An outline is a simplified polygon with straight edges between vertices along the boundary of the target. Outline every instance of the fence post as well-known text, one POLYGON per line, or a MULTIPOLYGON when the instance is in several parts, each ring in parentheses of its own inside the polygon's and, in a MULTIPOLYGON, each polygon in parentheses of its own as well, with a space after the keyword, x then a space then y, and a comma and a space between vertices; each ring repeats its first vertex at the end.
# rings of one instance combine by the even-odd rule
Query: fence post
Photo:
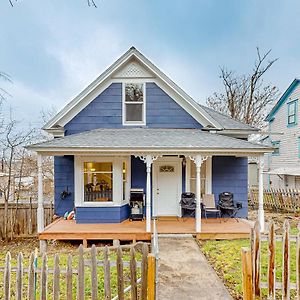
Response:
POLYGON ((290 244, 289 229, 290 231, 289 222, 285 219, 284 226, 283 238, 282 247, 282 256, 283 260, 282 271, 282 300, 286 300, 290 299, 290 244))
POLYGON ((155 266, 155 258, 154 254, 150 253, 147 258, 148 262, 148 279, 147 277, 148 285, 148 300, 154 300, 155 298, 155 271, 156 273, 155 266))
POLYGON ((252 265, 252 261, 251 250, 248 248, 243 247, 241 251, 242 261, 242 275, 243 299, 246 300, 252 300, 253 298, 253 290, 252 265))
POLYGON ((147 300, 147 287, 148 279, 147 281, 148 273, 147 271, 148 267, 148 247, 146 243, 143 244, 142 253, 141 272, 141 300, 147 300))
POLYGON ((271 220, 269 227, 268 246, 269 253, 268 272, 268 300, 275 299, 275 286, 276 278, 275 273, 276 275, 275 268, 275 258, 276 244, 275 246, 276 239, 274 223, 271 220))
POLYGON ((255 296, 260 298, 261 294, 260 285, 261 276, 260 261, 261 257, 260 255, 261 249, 260 226, 259 222, 257 220, 254 226, 254 230, 253 255, 252 259, 253 273, 253 288, 254 294, 255 296))

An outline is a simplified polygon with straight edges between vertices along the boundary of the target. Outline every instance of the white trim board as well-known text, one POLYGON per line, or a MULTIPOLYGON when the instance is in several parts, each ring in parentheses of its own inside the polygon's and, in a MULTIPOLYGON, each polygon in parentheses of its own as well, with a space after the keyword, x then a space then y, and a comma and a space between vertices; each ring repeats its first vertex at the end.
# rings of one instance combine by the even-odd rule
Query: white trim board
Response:
POLYGON ((114 75, 123 67, 132 62, 133 60, 137 62, 155 77, 152 81, 156 82, 160 87, 172 97, 174 101, 184 108, 189 114, 205 127, 210 126, 220 129, 224 129, 221 125, 207 113, 189 96, 151 62, 137 50, 133 46, 122 56, 76 97, 69 103, 55 116, 48 123, 44 125, 43 129, 48 130, 57 125, 63 127, 85 107, 107 88, 116 79, 112 80, 114 75))

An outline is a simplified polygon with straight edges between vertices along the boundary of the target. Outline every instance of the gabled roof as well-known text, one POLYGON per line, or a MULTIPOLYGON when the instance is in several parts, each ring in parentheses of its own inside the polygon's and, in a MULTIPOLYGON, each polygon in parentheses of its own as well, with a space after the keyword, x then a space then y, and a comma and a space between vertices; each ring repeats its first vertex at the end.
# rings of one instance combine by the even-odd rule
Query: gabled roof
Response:
POLYGON ((69 103, 55 116, 48 123, 44 125, 43 129, 50 130, 57 125, 62 127, 66 124, 94 99, 98 95, 106 88, 111 81, 113 74, 118 72, 123 67, 131 60, 133 59, 139 63, 148 70, 156 77, 160 80, 160 87, 170 90, 175 101, 180 105, 203 126, 210 126, 219 129, 223 129, 219 122, 213 118, 187 94, 168 77, 134 47, 133 46, 95 80, 76 97, 69 103))
POLYGON ((257 152, 261 153, 268 152, 272 152, 273 148, 264 145, 252 143, 244 140, 217 134, 206 132, 199 129, 158 129, 136 128, 124 128, 120 129, 98 129, 54 139, 46 142, 28 146, 28 149, 40 152, 59 152, 63 153, 86 152, 127 152, 135 153, 139 151, 167 151, 171 152, 182 151, 191 152, 198 151, 218 153, 236 152, 240 153, 257 152))
POLYGON ((267 116, 265 120, 269 122, 272 121, 275 115, 280 108, 285 102, 286 100, 291 94, 300 82, 300 79, 296 78, 295 78, 288 88, 286 90, 279 99, 274 106, 270 112, 267 116))
POLYGON ((234 119, 227 115, 221 113, 208 107, 199 104, 211 117, 218 121, 221 126, 225 129, 234 130, 239 130, 254 131, 258 131, 259 129, 255 127, 244 123, 234 119))

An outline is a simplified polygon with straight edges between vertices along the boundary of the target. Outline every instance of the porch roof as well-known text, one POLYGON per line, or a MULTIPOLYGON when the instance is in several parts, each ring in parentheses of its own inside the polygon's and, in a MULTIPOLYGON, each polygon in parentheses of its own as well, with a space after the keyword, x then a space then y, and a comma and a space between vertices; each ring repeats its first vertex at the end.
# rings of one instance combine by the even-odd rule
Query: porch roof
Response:
POLYGON ((72 135, 54 139, 41 143, 31 145, 26 148, 39 152, 46 152, 50 153, 57 152, 96 152, 122 152, 155 151, 169 151, 173 152, 177 151, 192 152, 198 151, 200 152, 213 151, 214 153, 221 152, 258 152, 262 153, 267 152, 273 152, 272 148, 267 146, 253 143, 243 140, 214 133, 205 132, 198 129, 159 129, 137 128, 121 128, 117 129, 97 129, 72 135))

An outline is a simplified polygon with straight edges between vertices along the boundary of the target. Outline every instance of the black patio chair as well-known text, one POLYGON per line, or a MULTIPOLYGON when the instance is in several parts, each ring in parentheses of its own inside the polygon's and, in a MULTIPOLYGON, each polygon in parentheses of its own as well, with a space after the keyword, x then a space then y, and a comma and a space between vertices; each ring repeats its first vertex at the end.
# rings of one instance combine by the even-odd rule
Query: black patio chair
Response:
POLYGON ((182 193, 181 198, 180 204, 181 206, 182 217, 195 217, 196 205, 195 194, 190 192, 184 192, 186 193, 182 193))
POLYGON ((233 193, 229 192, 221 192, 223 193, 219 194, 219 204, 218 206, 221 212, 221 217, 228 215, 229 218, 235 218, 237 222, 238 220, 238 218, 236 216, 238 212, 242 207, 242 203, 237 201, 235 205, 234 201, 234 197, 233 193))

